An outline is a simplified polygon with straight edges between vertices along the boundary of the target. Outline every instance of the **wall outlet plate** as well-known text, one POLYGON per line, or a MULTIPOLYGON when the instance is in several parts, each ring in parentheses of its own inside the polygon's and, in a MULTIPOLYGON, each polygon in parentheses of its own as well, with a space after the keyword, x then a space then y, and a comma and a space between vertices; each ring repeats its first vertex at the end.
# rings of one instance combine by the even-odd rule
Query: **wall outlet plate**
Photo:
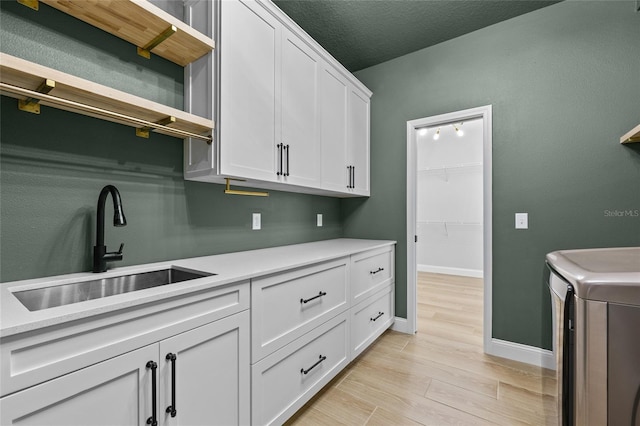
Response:
POLYGON ((321 214, 317 214, 317 225, 318 227, 322 227, 323 225, 323 215, 321 214))
POLYGON ((515 216, 515 228, 518 229, 528 229, 528 213, 516 213, 515 216))
POLYGON ((260 230, 261 228, 261 213, 253 213, 252 216, 252 230, 260 230))

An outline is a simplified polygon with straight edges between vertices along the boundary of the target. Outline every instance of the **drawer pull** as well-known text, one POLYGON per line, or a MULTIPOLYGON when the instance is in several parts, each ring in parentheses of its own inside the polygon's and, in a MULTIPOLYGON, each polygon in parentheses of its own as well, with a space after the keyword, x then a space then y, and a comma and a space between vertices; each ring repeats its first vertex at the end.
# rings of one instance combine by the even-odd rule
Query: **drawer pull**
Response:
POLYGON ((380 267, 375 271, 370 271, 370 274, 376 274, 382 271, 384 271, 384 268, 380 267))
POLYGON ((152 387, 152 416, 147 419, 146 423, 152 426, 158 426, 157 415, 157 400, 156 381, 156 377, 157 363, 153 361, 148 361, 146 365, 146 369, 151 369, 152 387))
POLYGON ((302 299, 301 297, 300 302, 301 304, 305 304, 315 299, 326 295, 328 293, 321 291, 320 291, 318 295, 315 296, 308 299, 302 299))
POLYGON ((375 317, 370 318, 370 321, 374 321, 374 322, 382 316, 384 315, 384 313, 379 311, 377 316, 375 317))
POLYGON ((168 353, 165 358, 166 360, 171 362, 171 404, 166 408, 165 412, 170 414, 172 417, 176 417, 177 413, 176 406, 176 362, 177 356, 172 353, 168 353))
POLYGON ((325 360, 328 357, 321 355, 319 357, 319 360, 306 370, 303 367, 300 371, 301 373, 306 375, 307 374, 313 369, 325 360))

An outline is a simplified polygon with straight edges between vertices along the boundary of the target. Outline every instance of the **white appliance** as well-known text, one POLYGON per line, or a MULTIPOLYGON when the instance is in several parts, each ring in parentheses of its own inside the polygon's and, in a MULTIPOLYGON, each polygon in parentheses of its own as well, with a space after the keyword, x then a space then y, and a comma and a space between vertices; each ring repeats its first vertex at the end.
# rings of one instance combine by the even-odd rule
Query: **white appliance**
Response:
POLYGON ((559 424, 563 426, 611 425, 640 426, 640 247, 554 251, 546 255, 546 261, 549 271, 547 283, 550 289, 552 301, 554 340, 554 353, 557 363, 559 424))

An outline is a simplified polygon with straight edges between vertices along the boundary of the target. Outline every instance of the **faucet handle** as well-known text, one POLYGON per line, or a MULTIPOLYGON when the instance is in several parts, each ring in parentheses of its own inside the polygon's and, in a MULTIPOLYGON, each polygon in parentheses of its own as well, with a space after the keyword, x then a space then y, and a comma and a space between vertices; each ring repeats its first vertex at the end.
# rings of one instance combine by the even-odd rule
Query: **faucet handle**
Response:
POLYGON ((124 243, 121 243, 118 251, 117 254, 122 254, 124 245, 124 243))

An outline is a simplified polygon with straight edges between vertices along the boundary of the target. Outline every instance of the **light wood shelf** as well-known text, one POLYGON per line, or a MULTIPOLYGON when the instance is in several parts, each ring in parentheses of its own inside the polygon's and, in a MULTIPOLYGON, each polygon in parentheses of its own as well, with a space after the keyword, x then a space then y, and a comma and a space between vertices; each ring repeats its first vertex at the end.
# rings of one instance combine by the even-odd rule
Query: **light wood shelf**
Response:
POLYGON ((131 43, 140 48, 146 47, 169 28, 175 27, 176 32, 151 50, 155 54, 182 66, 187 65, 210 52, 214 47, 214 41, 173 16, 145 0, 39 0, 42 2, 74 17, 131 43))
POLYGON ((157 132, 180 138, 193 137, 210 141, 214 124, 212 120, 201 117, 111 88, 0 52, 0 79, 2 84, 0 92, 4 95, 23 100, 29 97, 40 99, 39 103, 45 105, 130 126, 139 129, 150 127, 157 132), (37 92, 39 87, 47 80, 54 81, 54 87, 45 94, 35 95, 30 92, 37 92))
POLYGON ((640 124, 639 124, 631 130, 621 137, 620 142, 623 144, 629 143, 640 142, 640 124))

